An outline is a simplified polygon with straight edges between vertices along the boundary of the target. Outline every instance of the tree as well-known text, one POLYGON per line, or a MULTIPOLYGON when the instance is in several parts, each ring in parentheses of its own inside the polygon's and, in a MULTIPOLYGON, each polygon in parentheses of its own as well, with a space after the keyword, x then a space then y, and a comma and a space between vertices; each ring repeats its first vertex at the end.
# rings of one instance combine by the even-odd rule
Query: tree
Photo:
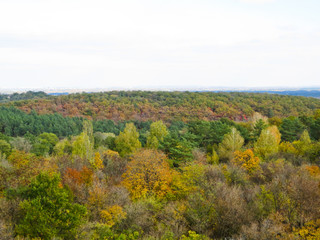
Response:
POLYGON ((159 147, 159 143, 164 140, 164 136, 165 138, 168 134, 168 131, 166 126, 162 121, 158 121, 153 123, 150 125, 150 131, 147 138, 147 147, 149 148, 156 149, 159 147))
POLYGON ((64 139, 62 140, 55 145, 54 150, 54 154, 58 156, 64 156, 62 155, 67 154, 71 155, 72 153, 72 146, 71 142, 67 139, 64 139))
POLYGON ((192 151, 193 147, 192 142, 189 141, 185 138, 183 136, 179 137, 177 133, 172 133, 168 135, 167 135, 162 143, 161 142, 160 149, 165 152, 171 161, 174 167, 178 167, 183 163, 187 162, 193 159, 192 151))
POLYGON ((52 150, 54 146, 58 143, 59 139, 54 133, 46 133, 46 132, 41 134, 37 137, 40 139, 46 140, 50 145, 50 149, 52 150))
POLYGON ((7 156, 8 156, 11 154, 12 148, 11 150, 11 145, 7 142, 4 140, 0 140, 0 153, 5 154, 7 156))
POLYGON ((254 146, 254 150, 257 155, 266 160, 269 156, 278 152, 280 140, 281 136, 276 126, 272 126, 262 131, 260 136, 254 146))
POLYGON ((262 131, 263 130, 268 127, 267 126, 267 125, 264 120, 260 119, 256 121, 253 128, 253 139, 256 141, 260 135, 262 131))
POLYGON ((72 155, 87 159, 91 162, 93 155, 94 142, 93 131, 92 122, 88 121, 84 121, 83 131, 79 136, 75 137, 75 140, 73 141, 72 148, 72 155))
POLYGON ((304 130, 302 134, 301 135, 300 139, 298 141, 294 141, 293 144, 295 148, 297 151, 298 155, 302 156, 312 147, 312 143, 309 135, 307 130, 304 130))
POLYGON ((26 152, 30 152, 30 151, 32 147, 31 143, 30 142, 30 141, 25 138, 21 137, 16 137, 18 138, 15 138, 10 142, 14 149, 15 148, 17 150, 26 152))
POLYGON ((165 155, 155 150, 142 150, 132 155, 132 160, 128 163, 126 172, 123 175, 123 185, 127 188, 130 193, 132 198, 135 199, 143 198, 152 195, 162 198, 166 196, 171 190, 170 186, 172 179, 171 171, 165 155))
POLYGON ((81 205, 72 203, 69 192, 61 186, 60 177, 56 174, 51 176, 45 173, 41 173, 27 187, 21 189, 14 194, 14 190, 8 192, 9 196, 17 194, 21 198, 19 216, 15 229, 17 235, 23 236, 29 238, 34 238, 51 239, 54 237, 60 237, 64 239, 70 239, 75 236, 77 228, 81 223, 86 213, 86 208, 81 205))
POLYGON ((91 164, 94 169, 99 170, 103 168, 104 168, 103 162, 101 158, 101 156, 99 152, 96 152, 94 155, 94 159, 92 163, 91 164))
POLYGON ((32 152, 39 156, 49 154, 51 154, 53 151, 54 146, 59 142, 59 140, 57 136, 55 134, 51 133, 41 133, 36 139, 36 141, 34 145, 33 146, 32 152))
POLYGON ((280 130, 283 142, 284 141, 288 141, 292 142, 296 140, 298 140, 299 137, 303 131, 305 127, 304 126, 299 119, 299 118, 290 117, 288 118, 283 120, 283 121, 280 127, 280 130))
POLYGON ((236 151, 234 154, 234 159, 232 160, 234 164, 239 166, 244 169, 250 174, 260 169, 259 162, 260 164, 260 159, 254 155, 253 151, 250 149, 248 149, 243 152, 239 151, 236 151))
POLYGON ((237 130, 233 127, 232 129, 231 127, 231 132, 225 135, 222 142, 220 143, 219 148, 218 150, 220 159, 222 159, 231 160, 233 157, 233 153, 238 150, 240 150, 244 143, 244 139, 243 138, 237 130))
POLYGON ((136 129, 136 128, 133 123, 127 123, 125 128, 123 132, 120 132, 119 136, 115 139, 116 148, 119 153, 122 157, 126 155, 132 154, 140 148, 141 148, 141 144, 139 140, 139 134, 136 129))
POLYGON ((219 157, 214 148, 212 148, 212 152, 209 154, 207 154, 207 161, 211 164, 218 164, 219 162, 219 157))

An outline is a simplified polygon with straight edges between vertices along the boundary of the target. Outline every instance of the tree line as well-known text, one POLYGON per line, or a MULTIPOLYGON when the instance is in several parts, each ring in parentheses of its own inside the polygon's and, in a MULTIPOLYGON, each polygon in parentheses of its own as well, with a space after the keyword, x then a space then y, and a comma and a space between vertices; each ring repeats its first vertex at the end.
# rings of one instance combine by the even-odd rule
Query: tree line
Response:
POLYGON ((60 113, 64 116, 77 117, 84 117, 96 120, 110 119, 116 121, 129 121, 133 120, 142 121, 152 121, 163 120, 164 122, 179 121, 187 122, 193 120, 217 120, 221 118, 227 118, 231 120, 242 121, 247 121, 256 111, 267 117, 281 117, 298 116, 302 113, 309 115, 313 114, 314 110, 320 109, 320 100, 312 98, 271 94, 235 92, 222 92, 218 93, 210 92, 172 92, 130 91, 111 91, 102 93, 82 93, 51 97, 42 99, 36 99, 7 102, 6 106, 14 106, 26 112, 36 111, 37 113, 44 114, 60 113))

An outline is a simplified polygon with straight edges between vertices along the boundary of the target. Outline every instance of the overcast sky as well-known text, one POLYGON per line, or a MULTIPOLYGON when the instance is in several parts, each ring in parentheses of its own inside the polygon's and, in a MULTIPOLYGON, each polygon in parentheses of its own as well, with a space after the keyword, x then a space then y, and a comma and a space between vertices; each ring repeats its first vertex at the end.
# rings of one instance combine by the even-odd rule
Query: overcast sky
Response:
POLYGON ((320 0, 148 0, 0 0, 0 89, 9 88, 130 88, 185 87, 278 87, 320 86, 320 0))

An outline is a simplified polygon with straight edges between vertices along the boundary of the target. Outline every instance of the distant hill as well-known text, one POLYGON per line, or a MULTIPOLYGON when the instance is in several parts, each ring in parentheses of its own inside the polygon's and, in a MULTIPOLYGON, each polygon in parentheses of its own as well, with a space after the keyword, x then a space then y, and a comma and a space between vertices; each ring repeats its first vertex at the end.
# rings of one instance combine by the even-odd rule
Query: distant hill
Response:
POLYGON ((279 94, 283 95, 300 96, 309 97, 320 98, 320 90, 277 90, 269 90, 271 91, 265 90, 267 91, 251 91, 249 92, 262 93, 279 94))
POLYGON ((31 91, 27 91, 29 92, 20 93, 6 94, 0 94, 0 103, 3 103, 12 101, 27 100, 32 99, 47 98, 49 95, 42 91, 35 92, 31 91))
POLYGON ((163 120, 168 122, 176 120, 187 121, 200 119, 205 120, 214 120, 222 118, 227 118, 238 121, 246 121, 255 111, 269 117, 283 117, 313 114, 316 109, 320 109, 320 100, 313 98, 264 93, 226 92, 179 92, 125 91, 112 91, 101 93, 81 93, 46 97, 27 100, 8 102, 4 105, 14 106, 26 112, 30 112, 33 110, 41 114, 52 113, 60 113, 64 116, 71 116, 84 117, 96 119, 110 119, 115 121, 132 120, 146 121, 149 120, 163 120))

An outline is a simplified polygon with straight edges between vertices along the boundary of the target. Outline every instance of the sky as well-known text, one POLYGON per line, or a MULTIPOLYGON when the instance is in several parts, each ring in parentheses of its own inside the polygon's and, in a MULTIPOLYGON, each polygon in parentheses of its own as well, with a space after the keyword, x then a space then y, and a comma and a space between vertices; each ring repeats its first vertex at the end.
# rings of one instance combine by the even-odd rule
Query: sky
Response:
POLYGON ((0 0, 0 89, 63 89, 82 88, 91 89, 102 88, 106 89, 185 88, 244 87, 320 87, 320 0, 157 0, 0 0))

